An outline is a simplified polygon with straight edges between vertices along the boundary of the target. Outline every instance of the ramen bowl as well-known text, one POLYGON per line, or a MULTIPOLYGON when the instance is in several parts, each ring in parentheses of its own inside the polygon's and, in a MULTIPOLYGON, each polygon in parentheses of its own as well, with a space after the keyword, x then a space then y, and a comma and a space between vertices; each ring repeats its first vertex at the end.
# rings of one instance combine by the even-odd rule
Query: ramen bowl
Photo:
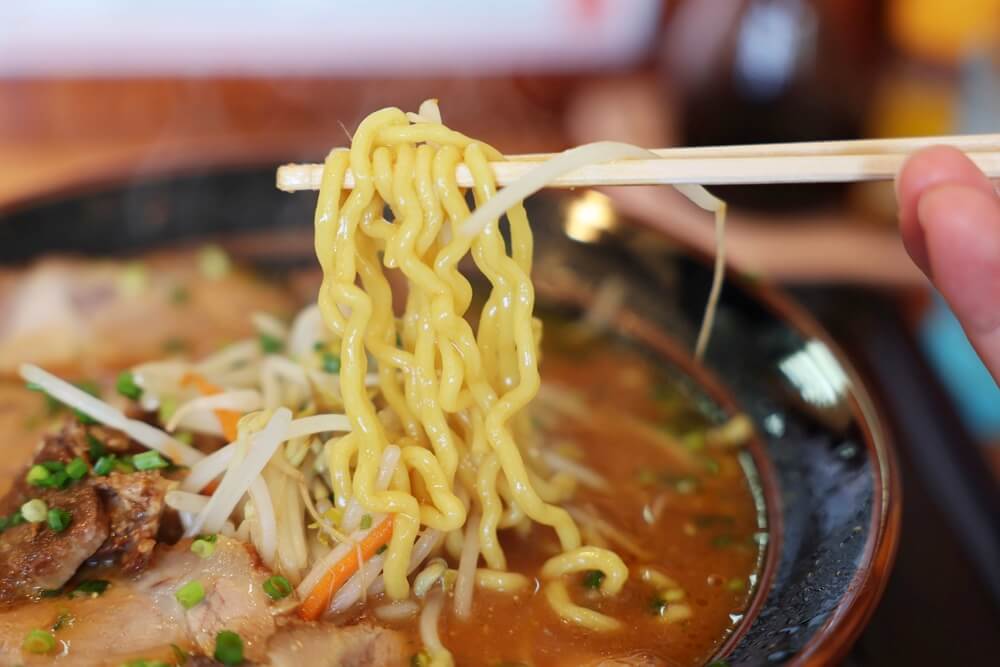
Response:
MULTIPOLYGON (((732 617, 731 631, 720 641, 714 659, 729 665, 832 663, 843 657, 875 608, 891 568, 898 534, 900 490, 893 452, 873 400, 837 346, 802 309, 762 280, 730 275, 725 283, 706 359, 697 362, 691 353, 711 283, 711 263, 659 233, 642 228, 619 216, 609 200, 592 191, 538 195, 527 203, 536 236, 534 273, 540 309, 571 318, 601 312, 602 326, 634 345, 688 386, 707 414, 747 414, 755 431, 745 451, 746 470, 757 508, 760 561, 746 608, 732 617)), ((6 264, 24 262, 52 253, 104 256, 135 254, 175 245, 214 241, 264 274, 280 274, 313 264, 310 224, 315 197, 283 194, 274 189, 272 169, 211 171, 88 186, 87 192, 63 192, 13 206, 0 219, 0 256, 6 264)))

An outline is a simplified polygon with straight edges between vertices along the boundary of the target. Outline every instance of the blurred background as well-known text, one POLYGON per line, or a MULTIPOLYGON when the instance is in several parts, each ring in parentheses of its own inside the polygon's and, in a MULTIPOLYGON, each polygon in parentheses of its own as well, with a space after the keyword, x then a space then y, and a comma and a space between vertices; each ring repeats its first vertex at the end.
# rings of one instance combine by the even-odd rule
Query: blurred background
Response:
MULTIPOLYGON (((322 159, 329 147, 342 144, 361 117, 382 105, 414 110, 423 98, 437 97, 448 124, 511 153, 553 151, 596 139, 617 139, 654 147, 987 132, 1000 131, 1000 0, 511 0, 495 2, 369 0, 363 3, 230 1, 66 2, 35 0, 0 4, 0 212, 123 178, 133 179, 211 166, 242 166, 322 159)), ((978 362, 952 316, 907 259, 897 236, 892 184, 780 186, 717 189, 734 206, 728 236, 732 264, 747 274, 788 287, 829 327, 855 357, 889 410, 906 466, 912 467, 907 512, 934 512, 945 504, 960 515, 979 501, 964 491, 984 482, 995 494, 1000 474, 1000 390, 978 362), (941 463, 940 448, 908 406, 938 412, 950 452, 957 451, 962 464, 941 463), (987 476, 970 483, 965 468, 987 476)), ((633 188, 607 192, 637 221, 664 229, 695 249, 711 250, 712 230, 706 219, 680 204, 669 188, 633 188)), ((882 637, 900 638, 913 628, 905 617, 880 611, 873 624, 882 637)), ((979 527, 953 527, 959 546, 949 559, 977 549, 979 527)), ((885 605, 902 605, 891 588, 885 605)))

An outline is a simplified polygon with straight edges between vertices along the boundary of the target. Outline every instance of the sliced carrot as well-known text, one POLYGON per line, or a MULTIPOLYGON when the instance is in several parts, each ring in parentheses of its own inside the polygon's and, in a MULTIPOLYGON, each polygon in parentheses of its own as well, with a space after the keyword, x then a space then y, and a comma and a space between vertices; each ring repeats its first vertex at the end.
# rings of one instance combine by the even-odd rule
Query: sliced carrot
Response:
MULTIPOLYGON (((238 436, 238 423, 241 415, 237 411, 222 409, 217 409, 213 411, 219 421, 225 438, 230 442, 235 441, 238 436)), ((182 386, 193 384, 200 393, 207 396, 223 392, 222 388, 208 381, 198 373, 189 372, 183 377, 181 382, 182 386)))
MULTIPOLYGON (((316 586, 311 590, 299 609, 299 617, 305 620, 317 620, 327 608, 335 592, 346 583, 351 576, 359 569, 358 549, 351 549, 347 555, 331 567, 316 586)), ((393 515, 391 514, 374 528, 360 541, 360 550, 362 559, 367 560, 374 556, 377 551, 390 540, 393 528, 393 515)))

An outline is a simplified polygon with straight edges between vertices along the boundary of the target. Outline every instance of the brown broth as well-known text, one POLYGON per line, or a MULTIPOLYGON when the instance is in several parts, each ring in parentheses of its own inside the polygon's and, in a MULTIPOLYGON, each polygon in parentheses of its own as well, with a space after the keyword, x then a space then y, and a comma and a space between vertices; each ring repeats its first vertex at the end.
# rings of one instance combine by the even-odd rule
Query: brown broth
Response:
MULTIPOLYGON (((737 451, 709 451, 680 443, 676 430, 687 432, 707 421, 650 360, 620 345, 566 346, 564 337, 557 349, 545 349, 543 380, 583 399, 590 419, 560 418, 543 433, 549 445, 558 448, 571 441, 581 455, 578 461, 601 474, 610 485, 611 493, 579 487, 571 505, 596 508, 600 517, 630 535, 650 556, 642 559, 613 544, 630 569, 630 578, 620 595, 604 598, 584 586, 582 577, 572 577, 567 584, 574 601, 622 620, 625 628, 607 634, 580 629, 558 618, 537 588, 533 591, 514 596, 477 589, 470 621, 458 621, 451 612, 452 599, 447 597, 440 627, 441 639, 460 665, 577 665, 595 663, 607 658, 633 658, 628 664, 696 665, 706 663, 739 621, 748 604, 762 553, 755 538, 761 528, 752 492, 737 451), (655 589, 635 575, 637 566, 651 565, 679 583, 694 614, 689 620, 667 624, 652 611, 655 589), (644 507, 659 507, 662 512, 651 526, 643 519, 644 507)), ((525 539, 508 530, 500 534, 511 569, 536 577, 544 561, 558 551, 554 530, 536 526, 525 539)), ((416 620, 395 625, 419 644, 416 620)), ((369 610, 382 600, 369 600, 369 610)))

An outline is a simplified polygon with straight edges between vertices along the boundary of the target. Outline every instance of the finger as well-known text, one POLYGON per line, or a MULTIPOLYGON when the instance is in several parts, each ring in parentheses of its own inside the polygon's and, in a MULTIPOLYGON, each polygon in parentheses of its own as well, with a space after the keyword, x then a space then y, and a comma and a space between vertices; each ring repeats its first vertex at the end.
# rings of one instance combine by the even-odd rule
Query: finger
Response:
POLYGON ((923 192, 916 203, 915 218, 923 233, 930 272, 935 284, 956 314, 972 344, 995 377, 1000 377, 1000 198, 991 190, 985 193, 979 185, 964 183, 932 186, 923 192))
POLYGON ((994 192, 993 185, 971 160, 958 150, 948 146, 937 146, 918 151, 905 162, 896 180, 896 189, 900 220, 900 232, 904 245, 916 264, 927 274, 931 275, 931 266, 928 256, 925 231, 919 223, 917 212, 920 199, 931 187, 952 183, 968 186, 988 195, 994 192))

